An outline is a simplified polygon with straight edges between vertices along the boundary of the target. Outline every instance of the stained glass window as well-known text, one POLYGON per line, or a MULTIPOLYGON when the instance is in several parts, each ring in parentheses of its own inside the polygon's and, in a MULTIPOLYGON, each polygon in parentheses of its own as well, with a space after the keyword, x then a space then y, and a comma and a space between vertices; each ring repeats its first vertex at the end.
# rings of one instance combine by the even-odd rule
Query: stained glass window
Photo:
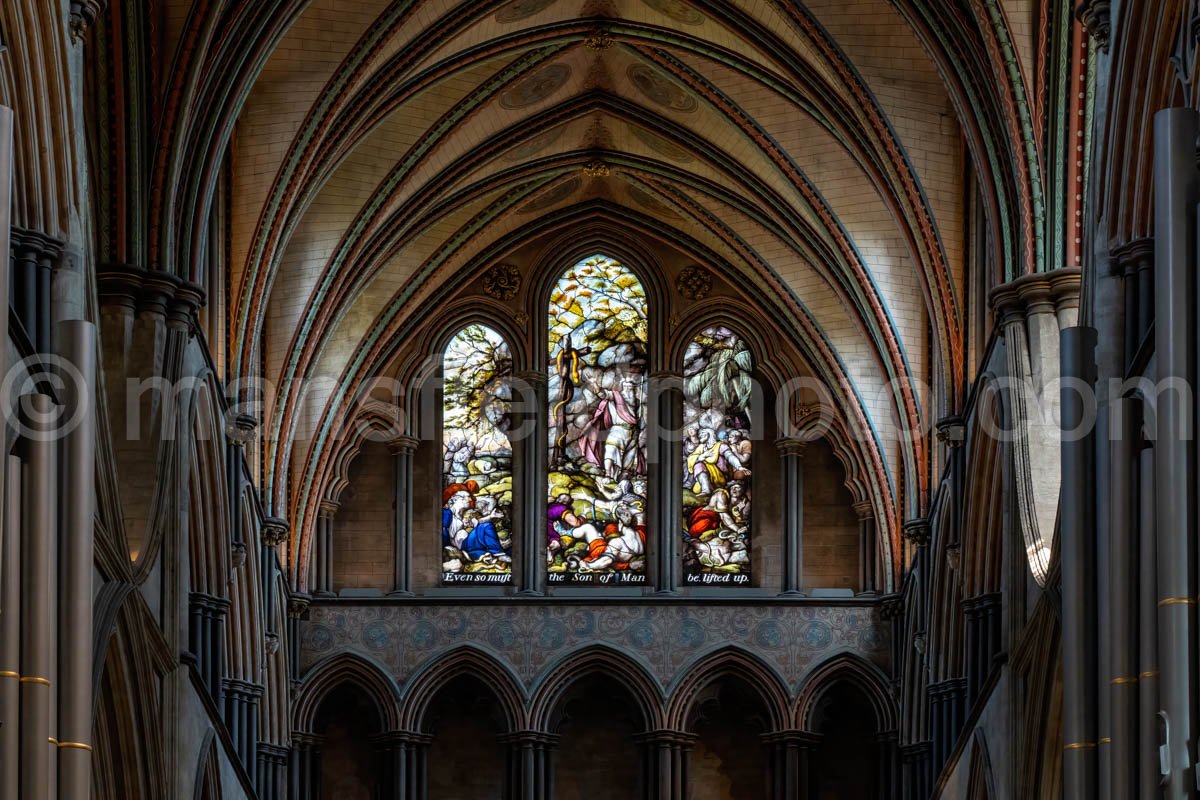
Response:
POLYGON ((685 581, 689 584, 747 584, 750 580, 752 477, 752 431, 749 410, 752 397, 753 357, 743 339, 726 327, 718 326, 706 329, 692 340, 685 355, 684 374, 683 507, 683 556, 685 581))
POLYGON ((511 396, 512 361, 508 345, 498 333, 482 325, 470 325, 459 332, 447 346, 443 359, 443 506, 442 531, 444 583, 476 583, 509 584, 512 577, 512 448, 508 436, 511 396))
POLYGON ((645 583, 646 577, 646 452, 645 387, 648 364, 647 298, 643 286, 631 270, 612 259, 598 254, 567 269, 553 289, 548 316, 549 366, 549 465, 547 554, 550 583, 595 584, 645 583))

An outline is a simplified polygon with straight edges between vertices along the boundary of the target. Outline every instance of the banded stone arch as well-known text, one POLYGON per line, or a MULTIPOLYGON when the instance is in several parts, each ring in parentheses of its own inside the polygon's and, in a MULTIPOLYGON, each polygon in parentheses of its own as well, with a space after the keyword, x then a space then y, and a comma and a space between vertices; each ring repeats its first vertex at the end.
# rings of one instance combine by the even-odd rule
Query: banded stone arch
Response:
POLYGON ((557 722, 554 715, 560 710, 560 703, 572 685, 582 678, 599 673, 606 673, 618 676, 629 691, 642 715, 647 732, 663 728, 664 714, 662 694, 657 683, 648 670, 630 655, 605 645, 595 645, 572 653, 549 665, 535 683, 536 688, 529 701, 528 722, 530 730, 551 733, 557 722))
POLYGON ((361 691, 377 710, 384 731, 399 730, 401 702, 401 694, 395 682, 382 666, 364 656, 353 653, 341 653, 330 657, 313 666, 305 676, 295 694, 292 724, 294 731, 312 732, 322 703, 331 692, 344 685, 349 685, 361 691))
POLYGON ((843 652, 832 656, 811 669, 803 679, 797 693, 797 700, 792 718, 794 729, 811 732, 814 714, 822 699, 838 683, 847 683, 858 689, 866 698, 875 712, 877 728, 880 732, 895 731, 898 724, 898 713, 887 677, 878 667, 855 653, 843 652))
POLYGON ((401 690, 404 699, 400 711, 400 730, 423 732, 428 728, 427 714, 430 706, 440 691, 457 679, 464 677, 479 678, 495 698, 503 712, 508 733, 527 729, 527 698, 519 679, 499 657, 469 643, 449 652, 443 652, 430 659, 408 678, 401 690))
POLYGON ((736 646, 729 646, 700 657, 685 669, 673 688, 667 710, 666 723, 669 730, 685 731, 690 723, 690 716, 706 691, 722 680, 731 680, 743 686, 760 699, 768 715, 769 732, 783 730, 787 725, 790 696, 785 684, 776 671, 755 655, 736 646))

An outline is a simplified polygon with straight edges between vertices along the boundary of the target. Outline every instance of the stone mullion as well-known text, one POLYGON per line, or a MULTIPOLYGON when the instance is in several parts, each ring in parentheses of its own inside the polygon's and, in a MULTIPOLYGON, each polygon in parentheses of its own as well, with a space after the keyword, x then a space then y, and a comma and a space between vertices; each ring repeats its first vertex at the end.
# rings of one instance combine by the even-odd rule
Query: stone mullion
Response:
POLYGON ((413 473, 414 455, 420 441, 410 436, 401 436, 389 443, 389 448, 393 456, 395 472, 394 505, 394 577, 393 596, 412 596, 412 562, 414 497, 413 492, 414 477, 413 473))
POLYGON ((806 441, 786 437, 775 443, 781 459, 782 497, 784 555, 782 595, 796 597, 804 595, 802 587, 804 570, 803 545, 804 529, 803 519, 804 511, 803 495, 804 489, 804 458, 806 441))
POLYGON ((546 501, 548 476, 548 423, 546 418, 548 381, 546 373, 538 371, 522 371, 515 375, 514 389, 525 389, 521 403, 514 402, 514 415, 519 415, 518 435, 513 443, 515 461, 519 466, 518 494, 515 499, 519 551, 517 557, 520 569, 516 577, 518 594, 537 596, 545 594, 546 576, 546 501))

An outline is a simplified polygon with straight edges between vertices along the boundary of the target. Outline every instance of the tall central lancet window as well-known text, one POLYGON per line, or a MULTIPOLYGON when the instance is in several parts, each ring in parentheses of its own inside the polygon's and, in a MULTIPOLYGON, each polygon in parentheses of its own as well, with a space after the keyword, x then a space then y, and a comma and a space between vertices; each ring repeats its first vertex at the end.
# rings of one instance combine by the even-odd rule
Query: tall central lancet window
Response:
POLYGON ((472 583, 509 584, 512 578, 512 543, 513 455, 508 433, 510 420, 512 360, 508 345, 498 333, 483 325, 471 325, 463 329, 449 342, 443 357, 443 509, 442 514, 443 582, 450 584, 472 583))
POLYGON ((696 335, 690 343, 684 360, 683 523, 683 552, 685 581, 690 584, 749 584, 750 574, 752 420, 749 411, 753 389, 753 356, 743 339, 725 326, 713 326, 696 335))
POLYGON ((646 377, 648 373, 648 312, 646 291, 634 272, 612 258, 597 254, 568 268, 553 288, 548 311, 549 398, 548 523, 547 556, 550 583, 580 584, 644 583, 646 579, 646 377))

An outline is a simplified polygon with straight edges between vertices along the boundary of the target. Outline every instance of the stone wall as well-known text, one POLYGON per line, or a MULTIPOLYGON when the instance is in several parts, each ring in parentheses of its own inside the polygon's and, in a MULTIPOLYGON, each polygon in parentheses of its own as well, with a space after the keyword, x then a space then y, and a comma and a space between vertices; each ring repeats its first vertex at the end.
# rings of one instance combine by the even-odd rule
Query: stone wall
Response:
POLYGON ((341 505, 334 522, 333 588, 335 592, 347 589, 374 589, 386 592, 394 587, 394 545, 393 499, 395 495, 393 458, 384 444, 366 443, 350 468, 349 485, 342 494, 341 505))

